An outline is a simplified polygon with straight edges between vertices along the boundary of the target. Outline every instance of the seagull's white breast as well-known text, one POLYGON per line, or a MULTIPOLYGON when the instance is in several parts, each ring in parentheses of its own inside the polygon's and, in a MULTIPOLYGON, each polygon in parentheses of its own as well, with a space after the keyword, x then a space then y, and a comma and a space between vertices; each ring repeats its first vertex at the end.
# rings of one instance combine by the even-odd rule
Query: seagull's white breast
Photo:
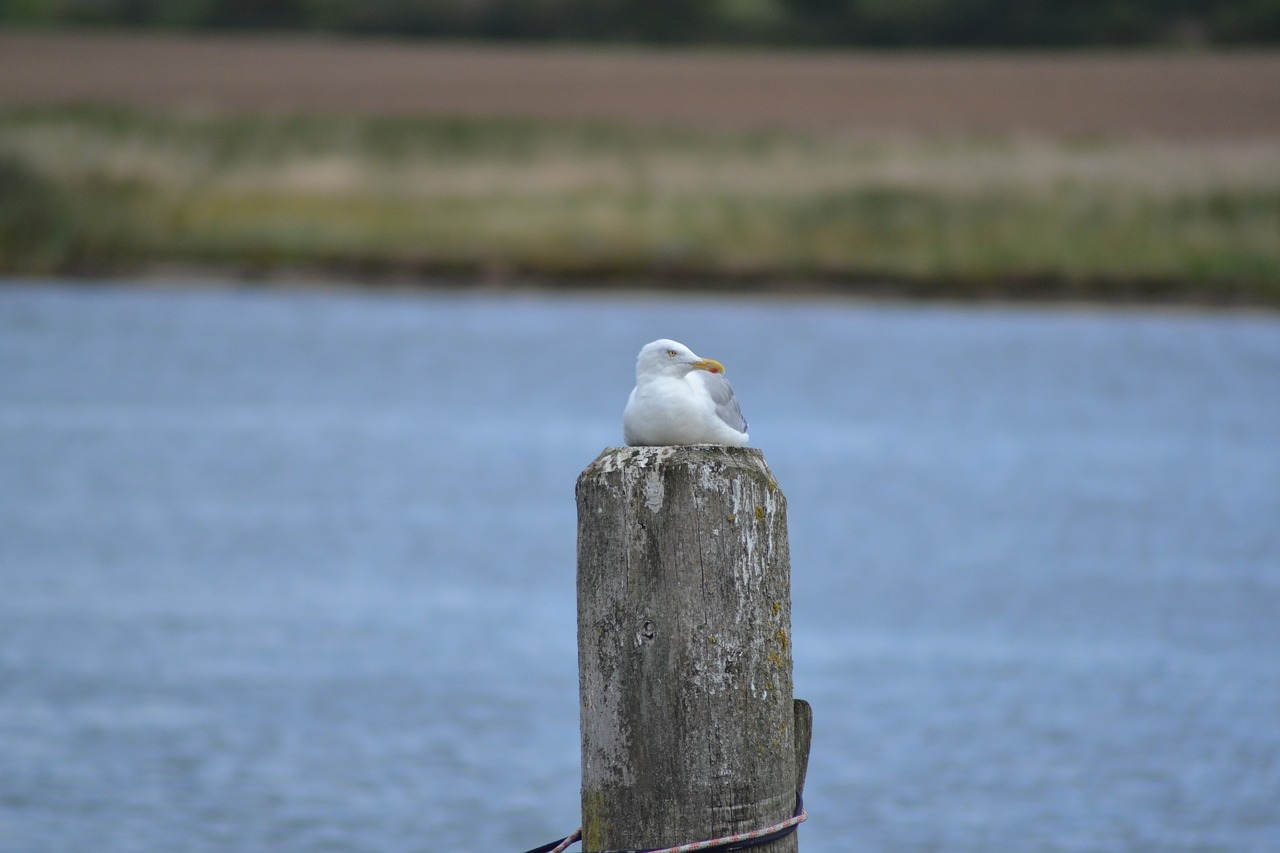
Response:
POLYGON ((690 372, 681 376, 663 375, 639 375, 623 415, 624 437, 629 445, 660 445, 708 443, 741 446, 747 443, 748 434, 731 426, 717 414, 716 404, 701 378, 690 372))

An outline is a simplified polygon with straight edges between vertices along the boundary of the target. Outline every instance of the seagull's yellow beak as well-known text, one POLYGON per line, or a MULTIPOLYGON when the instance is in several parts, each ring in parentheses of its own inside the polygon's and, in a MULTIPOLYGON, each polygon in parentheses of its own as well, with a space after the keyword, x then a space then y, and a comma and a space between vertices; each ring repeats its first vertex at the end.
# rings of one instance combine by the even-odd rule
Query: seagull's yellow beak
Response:
POLYGON ((712 359, 700 359, 691 363, 691 366, 696 369, 705 370, 714 374, 722 374, 726 371, 722 363, 712 359))

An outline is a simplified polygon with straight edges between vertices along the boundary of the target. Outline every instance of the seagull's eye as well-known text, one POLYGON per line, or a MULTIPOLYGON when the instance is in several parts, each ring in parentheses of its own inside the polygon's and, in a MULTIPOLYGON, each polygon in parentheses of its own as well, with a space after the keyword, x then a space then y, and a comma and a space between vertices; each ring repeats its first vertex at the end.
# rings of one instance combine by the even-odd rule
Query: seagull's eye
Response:
POLYGON ((676 357, 679 353, 673 349, 667 349, 666 354, 670 357, 676 357))

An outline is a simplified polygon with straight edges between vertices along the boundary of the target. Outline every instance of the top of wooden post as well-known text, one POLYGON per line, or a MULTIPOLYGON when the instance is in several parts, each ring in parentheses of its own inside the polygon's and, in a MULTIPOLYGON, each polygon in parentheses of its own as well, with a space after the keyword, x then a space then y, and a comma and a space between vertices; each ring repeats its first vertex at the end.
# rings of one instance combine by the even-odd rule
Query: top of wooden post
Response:
POLYGON ((739 468, 756 472, 764 476, 770 489, 777 489, 777 484, 764 458, 762 451, 758 448, 708 444, 691 445, 608 447, 582 472, 582 479, 628 469, 639 471, 654 470, 662 467, 708 465, 718 470, 739 468))

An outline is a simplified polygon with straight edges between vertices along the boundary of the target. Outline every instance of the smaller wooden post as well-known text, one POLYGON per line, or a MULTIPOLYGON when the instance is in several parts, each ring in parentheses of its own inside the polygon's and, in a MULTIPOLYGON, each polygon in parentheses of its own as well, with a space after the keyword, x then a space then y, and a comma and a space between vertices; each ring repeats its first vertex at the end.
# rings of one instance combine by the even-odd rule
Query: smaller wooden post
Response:
MULTIPOLYGON (((793 704, 789 566, 785 499, 758 449, 698 445, 607 449, 581 474, 578 483, 578 628, 581 706, 583 850, 590 851, 657 848, 761 829, 792 816, 808 741, 808 704, 793 704)), ((795 853, 795 833, 759 848, 770 853, 795 853)))

